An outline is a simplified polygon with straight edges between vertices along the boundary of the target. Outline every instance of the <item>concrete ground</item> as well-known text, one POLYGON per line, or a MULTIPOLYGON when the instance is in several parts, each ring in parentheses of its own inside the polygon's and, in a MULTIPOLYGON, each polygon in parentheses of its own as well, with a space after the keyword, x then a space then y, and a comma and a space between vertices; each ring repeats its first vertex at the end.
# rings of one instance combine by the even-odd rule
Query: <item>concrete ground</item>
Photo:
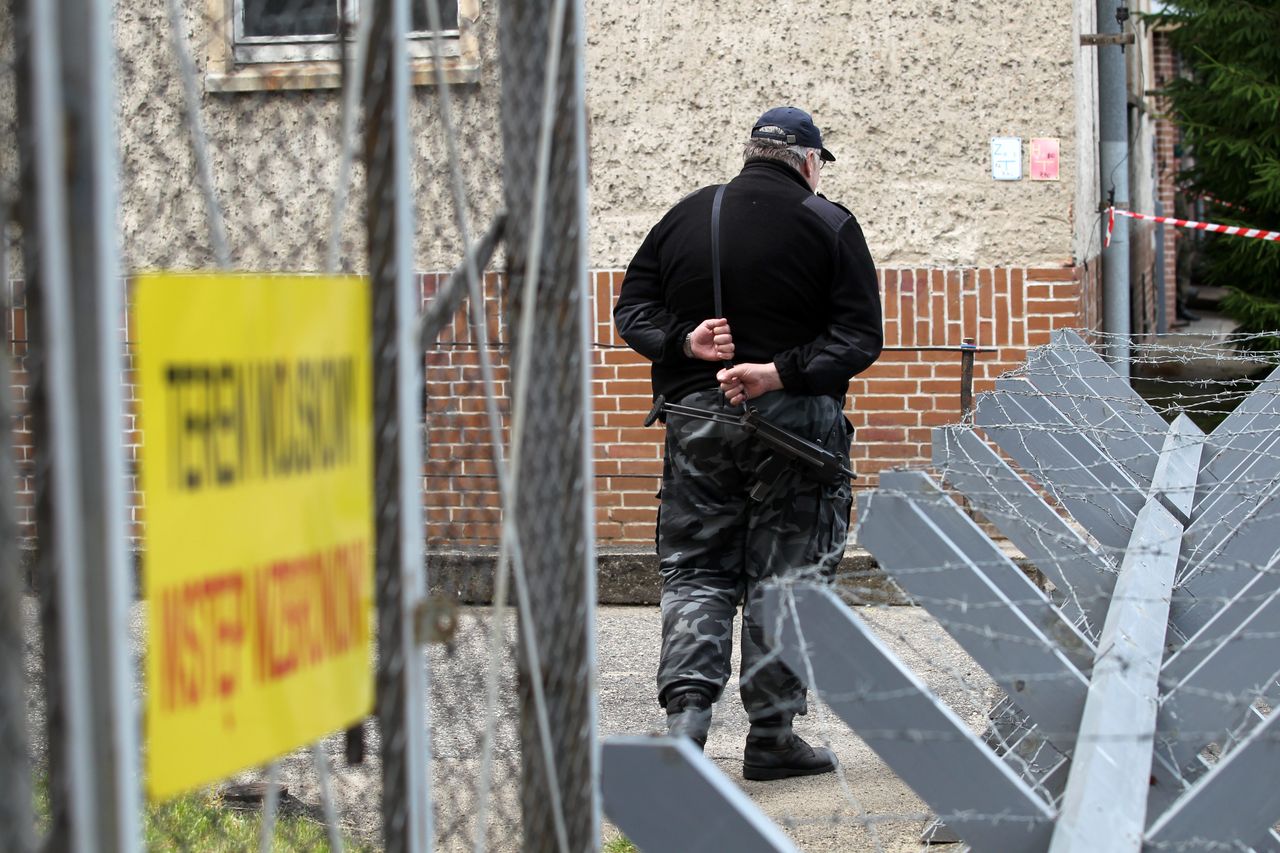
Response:
MULTIPOLYGON (((913 851, 921 849, 918 837, 929 821, 928 808, 820 701, 797 724, 797 730, 812 743, 832 747, 842 764, 837 774, 765 783, 741 779, 741 754, 748 726, 734 677, 716 708, 705 754, 806 851, 913 851)), ((432 647, 432 786, 437 798, 437 850, 471 850, 477 807, 475 792, 485 711, 482 671, 489 656, 487 607, 461 610, 452 651, 432 647)), ((657 606, 607 606, 597 609, 598 730, 601 737, 663 732, 666 716, 656 703, 654 678, 658 660, 660 623, 657 606)), ((985 713, 999 693, 990 680, 923 609, 909 606, 874 606, 855 610, 921 679, 978 732, 986 725, 985 713)), ((488 835, 491 850, 518 850, 518 742, 512 668, 507 660, 499 677, 499 715, 494 728, 492 815, 488 835)), ((605 818, 602 835, 605 843, 618 837, 618 830, 605 818)))
MULTIPOLYGON (((926 807, 878 758, 868 746, 819 701, 797 724, 797 729, 809 742, 832 747, 842 764, 837 774, 772 782, 749 782, 741 778, 741 755, 748 723, 738 698, 736 677, 714 709, 713 725, 705 753, 733 780, 805 851, 912 851, 920 849, 919 836, 930 818, 926 807)), ((598 617, 600 734, 604 736, 661 731, 665 718, 655 699, 654 674, 658 656, 659 618, 656 607, 602 607, 598 617)), ((856 612, 942 698, 978 732, 997 690, 983 672, 921 608, 901 607, 858 607, 856 612)), ((606 823, 605 839, 613 838, 617 830, 606 823)))

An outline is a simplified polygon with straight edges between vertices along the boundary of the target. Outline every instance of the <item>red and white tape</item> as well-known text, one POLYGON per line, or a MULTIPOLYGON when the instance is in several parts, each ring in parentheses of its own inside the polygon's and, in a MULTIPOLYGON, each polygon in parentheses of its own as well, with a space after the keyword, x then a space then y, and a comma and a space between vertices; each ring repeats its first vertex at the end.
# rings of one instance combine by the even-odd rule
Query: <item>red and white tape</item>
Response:
POLYGON ((1116 215, 1143 220, 1206 231, 1254 238, 1272 241, 1280 241, 1280 231, 1269 231, 1258 229, 1201 222, 1170 217, 1147 215, 1110 207, 1108 211, 1108 220, 1104 245, 1109 247, 1116 215))

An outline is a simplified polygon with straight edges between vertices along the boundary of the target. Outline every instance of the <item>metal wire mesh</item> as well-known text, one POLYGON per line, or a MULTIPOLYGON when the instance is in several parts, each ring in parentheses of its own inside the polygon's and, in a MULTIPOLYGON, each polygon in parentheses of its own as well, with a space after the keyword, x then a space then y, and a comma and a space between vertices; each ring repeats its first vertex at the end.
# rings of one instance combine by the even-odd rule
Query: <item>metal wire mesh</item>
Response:
MULTIPOLYGON (((488 5, 413 2, 410 17, 420 31, 439 15, 448 39, 448 69, 417 61, 409 71, 416 84, 443 75, 487 85, 455 94, 466 108, 451 113, 445 88, 416 88, 407 103, 408 151, 397 138, 388 54, 360 63, 362 15, 348 18, 319 0, 150 0, 119 11, 115 29, 121 161, 119 229, 124 277, 145 270, 210 268, 368 272, 375 281, 380 353, 378 434, 389 448, 378 471, 382 611, 381 721, 362 724, 364 762, 347 760, 362 738, 339 733, 190 797, 146 811, 145 842, 158 848, 251 847, 264 824, 286 848, 412 846, 412 807, 426 801, 407 765, 429 752, 409 713, 416 701, 430 722, 430 804, 434 845, 441 849, 589 849, 595 845, 593 541, 585 319, 581 7, 555 0, 488 5), (406 334, 415 309, 455 304, 424 339, 422 409, 400 418, 406 334), (495 220, 507 210, 501 259, 450 272, 495 220), (406 474, 403 461, 421 416, 423 469, 406 474), (425 537, 426 588, 417 589, 417 536, 425 537), (209 837, 189 836, 194 815, 213 815, 209 837), (408 271, 418 276, 415 300, 395 289, 408 271), (419 696, 407 675, 422 666, 430 678, 419 696), (403 194, 412 193, 417 225, 407 225, 403 194)), ((41 605, 23 588, 16 546, 37 544, 35 494, 49 494, 33 448, 44 388, 39 340, 29 350, 27 311, 40 311, 39 294, 27 294, 21 258, 6 251, 7 343, 15 378, 1 414, 15 425, 0 453, 18 469, 0 511, 0 760, 9 792, 0 821, 5 849, 30 848, 24 780, 37 791, 38 828, 64 842, 73 788, 56 770, 66 728, 58 669, 58 607, 47 562, 35 567, 41 605)), ((910 849, 930 818, 931 808, 902 785, 876 788, 891 773, 865 748, 881 742, 945 740, 955 734, 893 725, 853 735, 822 706, 807 722, 846 762, 837 778, 782 789, 750 784, 746 789, 807 849, 910 849)), ((1067 769, 1064 755, 1002 689, 1030 672, 984 670, 957 640, 974 622, 887 609, 865 609, 866 620, 1044 801, 1057 808, 1067 769)), ((1220 418, 1256 385, 1256 377, 1214 385, 1166 375, 1188 361, 1222 360, 1255 374, 1273 362, 1248 352, 1249 340, 1131 347, 1160 415, 1187 410, 1220 418)), ((1269 575, 1272 563, 1249 558, 1215 563, 1214 544, 1271 523, 1269 504, 1247 510, 1275 478, 1254 473, 1214 492, 1225 511, 1197 532, 1179 584, 1218 574, 1269 575)), ((37 142, 18 133, 19 33, 0 17, 0 209, 18 204, 17 152, 37 142)), ((1232 719, 1200 753, 1210 763, 1248 735, 1247 712, 1272 706, 1274 674, 1264 673, 1259 687, 1203 689, 1199 698, 1232 719)), ((1081 527, 1066 505, 1119 519, 1111 484, 1057 491, 1033 478, 1061 522, 1081 527)), ((1091 641, 1099 637, 1098 589, 1060 586, 1048 592, 1067 624, 1091 641)), ((709 746, 714 760, 735 773, 744 719, 722 710, 709 746)), ((143 442, 128 363, 125 447, 134 465, 143 442)), ((1053 424, 1035 429, 1104 443, 1127 430, 1119 421, 1085 430, 1053 424)), ((1092 532, 1083 540, 1114 573, 1126 549, 1092 532)), ((132 472, 127 495, 135 546, 146 524, 139 483, 132 472)), ((866 606, 861 575, 838 578, 849 601, 866 606)), ((1040 472, 1088 471, 1092 463, 1048 461, 1040 472)), ((1271 460, 1274 448, 1259 436, 1246 459, 1271 460)), ((1050 551, 1064 545, 1060 529, 1036 529, 1050 551)), ((1262 648, 1275 632, 1258 629, 1237 636, 1262 648)), ((1112 459, 1132 479, 1137 453, 1112 459)), ((1218 592, 1204 601, 1217 607, 1240 599, 1218 592)), ((957 566, 946 562, 921 571, 935 578, 957 566)), ((1032 379, 1044 364, 1033 360, 1017 379, 1032 379)), ((411 49, 429 57, 428 39, 418 35, 411 49)), ((1003 487, 994 477, 980 489, 996 497, 1003 487)), ((125 324, 126 358, 139 343, 125 324)), ((1194 651, 1191 629, 1172 636, 1194 651)), ((900 702, 893 691, 866 701, 900 702)), ((137 605, 133 642, 142 648, 137 605)))
MULTIPOLYGON (((42 243, 34 199, 39 188, 39 177, 31 167, 36 153, 39 98, 35 85, 39 55, 35 8, 22 4, 12 4, 12 82, 14 102, 13 144, 21 179, 10 186, 16 217, 21 223, 22 281, 7 288, 13 297, 12 332, 20 379, 24 386, 23 406, 14 412, 21 451, 17 488, 18 499, 26 505, 23 532, 29 535, 35 525, 51 528, 53 509, 49 494, 48 395, 48 334, 41 335, 43 297, 40 287, 27 287, 32 275, 26 270, 31 261, 50 252, 51 247, 42 243)), ((61 635, 59 589, 52 572, 53 548, 45 547, 36 551, 31 565, 36 595, 20 620, 30 654, 22 656, 33 707, 24 713, 33 776, 19 785, 22 792, 42 788, 48 792, 44 813, 36 816, 37 824, 52 844, 67 845, 74 795, 67 759, 75 736, 68 725, 63 644, 61 635), (37 621, 28 617, 38 612, 37 621)))
POLYGON ((597 832, 594 798, 592 675, 594 667, 594 556, 588 522, 592 518, 587 455, 591 420, 586 402, 586 317, 583 258, 585 195, 585 166, 582 79, 581 6, 560 1, 510 4, 504 11, 500 35, 506 80, 512 81, 503 113, 507 208, 514 212, 530 210, 530 217, 513 216, 508 238, 515 352, 516 429, 521 430, 512 464, 519 483, 516 522, 529 590, 526 598, 517 575, 522 630, 521 681, 525 848, 530 850, 575 849, 594 844, 597 832))
MULTIPOLYGON (((575 55, 563 53, 569 72, 557 71, 556 108, 546 112, 548 47, 528 34, 548 12, 512 4, 502 9, 504 96, 502 119, 506 157, 506 269, 501 275, 460 268, 452 283, 441 275, 426 278, 429 311, 450 300, 449 288, 466 284, 470 296, 459 313, 432 323, 427 345, 426 522, 436 618, 447 625, 433 659, 432 714, 447 714, 457 725, 436 731, 433 780, 450 773, 436 800, 438 836, 448 850, 484 842, 496 849, 576 848, 593 843, 595 831, 590 789, 589 679, 585 640, 591 608, 586 591, 589 550, 585 545, 581 280, 578 264, 582 179, 573 138, 557 140, 556 163, 531 157, 540 127, 579 127, 565 111, 579 103, 572 88, 575 55), (486 650, 487 662, 479 672, 463 663, 486 650), (521 319, 539 328, 536 336, 522 330, 521 319), (511 625, 510 604, 517 607, 519 623, 511 625), (541 187, 532 164, 542 162, 541 187), (564 327, 549 327, 544 312, 564 327), (542 234, 535 249, 529 232, 542 234), (537 305, 522 317, 521 304, 537 305)), ((469 233, 469 211, 455 173, 454 206, 460 232, 469 233)))
MULTIPOLYGON (((145 845, 165 849, 251 846, 259 834, 290 850, 328 846, 418 848, 425 842, 414 822, 428 795, 409 767, 426 756, 427 733, 413 717, 425 711, 433 722, 431 787, 436 847, 564 846, 567 826, 579 848, 596 835, 590 764, 588 645, 589 543, 585 523, 583 382, 579 244, 558 237, 567 224, 581 238, 582 169, 567 184, 519 195, 522 211, 547 207, 545 288, 552 315, 568 318, 556 339, 575 343, 577 357, 557 368, 556 395, 569 403, 527 429, 533 443, 556 437, 554 504, 529 513, 520 538, 508 524, 511 571, 499 571, 496 608, 491 553, 476 559, 476 543, 496 549, 503 536, 500 505, 503 446, 511 437, 506 278, 490 272, 463 314, 431 342, 426 358, 425 406, 405 419, 403 403, 414 390, 396 379, 412 361, 414 313, 437 303, 435 290, 471 240, 469 221, 502 194, 492 167, 465 185, 458 178, 463 159, 496 132, 472 120, 497 106, 493 95, 461 96, 478 108, 457 121, 449 114, 447 89, 419 89, 406 100, 394 90, 409 76, 414 84, 496 77, 497 63, 481 64, 481 37, 497 18, 473 2, 409 3, 411 66, 397 65, 389 49, 391 5, 320 0, 156 0, 118 11, 114 32, 120 159, 119 235, 124 278, 145 270, 223 269, 301 272, 370 272, 374 287, 377 413, 379 522, 380 669, 379 718, 204 790, 146 809, 145 845), (523 732, 515 678, 516 651, 538 671, 539 647, 555 661, 551 676, 525 699, 523 732), (541 756, 564 750, 559 777, 540 769, 521 809, 521 743, 541 756), (580 624, 566 639, 553 630, 561 618, 549 607, 565 577, 573 577, 572 615, 580 624), (550 525, 570 530, 527 563, 519 542, 547 534, 550 525), (424 418, 424 479, 409 474, 414 421, 424 418), (544 800, 563 801, 562 787, 572 792, 553 827, 536 825, 544 800), (422 600, 419 538, 429 540, 430 600, 422 600), (524 573, 564 562, 577 571, 531 580, 524 573), (430 498, 421 520, 407 495, 421 484, 430 498), (450 572, 448 550, 462 541, 471 549, 450 572), (423 663, 432 674, 429 695, 413 677, 423 663), (521 623, 504 614, 508 598, 521 601, 521 623), (405 300, 402 284, 413 275, 421 298, 405 300), (516 628, 544 624, 518 644, 516 628), (432 643, 424 660, 414 650, 419 639, 432 643)), ((43 614, 7 619, 0 666, 17 679, 25 666, 35 700, 6 680, 3 743, 36 757, 41 831, 64 824, 72 792, 44 782, 63 747, 55 647, 56 598, 46 594, 43 614), (28 739, 20 732, 28 717, 51 735, 28 739)), ((4 458, 22 465, 2 518, 7 567, 21 531, 33 545, 54 526, 37 523, 22 495, 49 494, 32 462, 30 419, 39 412, 39 360, 27 361, 26 300, 20 276, 6 274, 8 351, 15 361, 17 406, 4 458)), ((130 544, 143 547, 146 519, 136 468, 146 439, 137 411, 137 327, 126 321, 124 395, 130 544)), ((566 53, 559 106, 581 108, 575 52, 566 53)), ((7 207, 16 202, 16 143, 0 147, 7 207)), ((520 60, 541 73, 547 47, 515 44, 520 60)), ((132 610, 135 654, 145 654, 144 602, 132 610)), ((1 589, 0 602, 15 613, 23 594, 18 586, 1 589)), ((19 793, 27 774, 18 760, 5 762, 19 793)), ((19 808, 5 826, 31 827, 19 808)), ((5 61, 0 86, 12 85, 12 60, 5 61)), ((537 464, 524 471, 531 481, 545 482, 537 464)), ((562 154, 581 159, 578 137, 562 154)), ((5 50, 24 42, 7 31, 5 50)), ((36 567, 37 578, 54 579, 49 567, 36 567)), ((16 834, 7 850, 29 846, 16 834)))
MULTIPOLYGON (((323 4, 307 2, 213 3, 156 1, 122 11, 115 26, 121 135, 120 225, 124 272, 222 268, 269 272, 364 272, 366 253, 364 169, 356 118, 361 92, 350 76, 358 43, 354 24, 313 15, 323 4), (298 61, 298 49, 309 50, 315 61, 298 61)), ((284 849, 310 849, 330 842, 361 848, 380 843, 383 835, 379 762, 348 765, 344 739, 340 734, 281 758, 277 767, 257 770, 151 810, 147 844, 177 848, 256 843, 264 823, 284 849), (211 827, 205 839, 187 834, 201 814, 211 827)), ((145 511, 135 474, 130 490, 134 543, 141 547, 145 511)), ((137 465, 144 437, 133 408, 126 414, 131 464, 137 465)), ((127 342, 131 370, 139 342, 131 334, 127 342)), ((134 400, 132 372, 126 378, 127 397, 134 400)))
POLYGON ((28 614, 22 605, 27 586, 20 546, 21 524, 27 508, 19 503, 29 468, 25 424, 25 328, 20 286, 12 285, 14 248, 10 225, 18 200, 15 24, 11 14, 0 17, 0 212, 0 297, 3 301, 4 348, 0 351, 0 373, 6 379, 0 387, 0 420, 6 427, 0 434, 0 587, 0 709, 0 764, 4 787, 14 792, 0 815, 0 846, 19 852, 33 848, 31 722, 28 717, 26 659, 28 614))
MULTIPOLYGON (((7 850, 24 851, 32 848, 31 773, 26 667, 27 619, 23 607, 26 579, 20 552, 17 497, 19 481, 14 429, 6 428, 0 434, 0 547, 0 563, 4 568, 0 581, 0 743, 0 759, 6 788, 14 792, 0 815, 0 842, 7 850)), ((20 346, 13 331, 16 311, 7 297, 4 308, 6 335, 5 346, 0 355, 0 371, 8 380, 0 387, 0 420, 7 425, 20 423, 11 383, 17 379, 13 365, 20 346)), ((10 250, 8 226, 0 226, 0 257, 7 258, 10 250)), ((6 210, 13 203, 15 186, 12 181, 5 181, 3 193, 6 210)), ((12 84, 12 59, 11 55, 0 69, 0 79, 12 84)), ((12 143, 14 127, 10 121, 0 133, 12 143)), ((6 272, 4 296, 11 296, 6 272)), ((7 263, 0 259, 0 270, 7 270, 7 263)))
MULTIPOLYGON (((502 306, 503 276, 491 272, 481 278, 482 300, 466 297, 448 323, 433 339, 425 341, 424 506, 434 642, 429 646, 431 719, 450 722, 433 727, 432 772, 437 839, 441 849, 473 849, 482 839, 489 849, 512 849, 521 837, 520 776, 520 738, 515 688, 516 634, 510 593, 494 600, 503 519, 497 467, 503 454, 494 439, 505 445, 510 435, 509 333, 502 306), (491 375, 493 387, 487 391, 485 372, 491 375)), ((424 289, 428 307, 440 299, 446 276, 426 276, 424 289)))

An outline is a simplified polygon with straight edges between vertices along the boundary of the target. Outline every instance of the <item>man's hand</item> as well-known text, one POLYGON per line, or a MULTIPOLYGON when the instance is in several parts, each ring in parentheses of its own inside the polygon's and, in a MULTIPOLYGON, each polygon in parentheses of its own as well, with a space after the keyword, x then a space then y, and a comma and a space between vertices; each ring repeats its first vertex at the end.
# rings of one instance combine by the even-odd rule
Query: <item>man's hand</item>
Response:
POLYGON ((771 391, 779 390, 783 388, 776 366, 771 362, 762 364, 756 363, 742 364, 719 371, 717 377, 721 389, 730 405, 738 406, 747 400, 756 398, 771 391))
POLYGON ((734 345, 727 320, 721 318, 705 320, 693 329, 689 337, 689 348, 692 358, 707 361, 732 361, 734 353, 734 345))

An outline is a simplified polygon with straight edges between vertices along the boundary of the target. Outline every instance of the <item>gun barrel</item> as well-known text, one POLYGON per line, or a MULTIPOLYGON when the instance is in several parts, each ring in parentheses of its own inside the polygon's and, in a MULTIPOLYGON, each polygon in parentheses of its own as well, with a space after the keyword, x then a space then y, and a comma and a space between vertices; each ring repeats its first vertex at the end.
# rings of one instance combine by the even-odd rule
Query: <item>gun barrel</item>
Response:
POLYGON ((727 412, 706 410, 667 402, 660 394, 644 423, 649 426, 663 413, 740 426, 783 454, 813 470, 816 479, 835 480, 841 475, 856 480, 856 474, 841 462, 840 456, 816 443, 797 435, 763 418, 755 407, 748 407, 741 416, 734 416, 727 412))
POLYGON ((742 423, 745 428, 767 443, 802 463, 817 470, 823 478, 834 479, 841 474, 850 478, 856 478, 856 474, 842 463, 838 455, 816 443, 799 436, 772 423, 760 416, 759 411, 752 406, 742 415, 742 423))

